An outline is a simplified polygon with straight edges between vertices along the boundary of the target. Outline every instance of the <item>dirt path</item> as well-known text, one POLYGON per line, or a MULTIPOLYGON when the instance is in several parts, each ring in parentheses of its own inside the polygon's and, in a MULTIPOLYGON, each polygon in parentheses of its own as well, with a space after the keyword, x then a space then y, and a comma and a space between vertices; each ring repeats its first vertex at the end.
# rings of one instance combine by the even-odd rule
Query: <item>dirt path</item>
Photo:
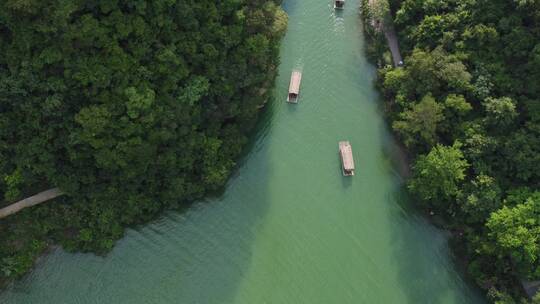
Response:
MULTIPOLYGON (((390 16, 386 16, 386 17, 379 20, 373 18, 370 22, 372 27, 378 32, 383 32, 387 40, 389 48, 391 52, 393 61, 395 67, 402 65, 402 57, 400 53, 398 40, 393 24, 392 20, 390 16)), ((368 0, 368 4, 371 10, 374 11, 378 0, 368 0)))
POLYGON ((12 214, 16 213, 25 208, 33 206, 55 198, 64 194, 59 188, 54 188, 39 193, 33 196, 24 199, 1 209, 0 210, 0 219, 8 216, 12 214))
POLYGON ((397 36, 393 27, 393 25, 387 25, 385 26, 384 27, 384 33, 388 43, 392 56, 394 64, 396 67, 401 65, 402 61, 402 57, 400 53, 398 41, 397 36))

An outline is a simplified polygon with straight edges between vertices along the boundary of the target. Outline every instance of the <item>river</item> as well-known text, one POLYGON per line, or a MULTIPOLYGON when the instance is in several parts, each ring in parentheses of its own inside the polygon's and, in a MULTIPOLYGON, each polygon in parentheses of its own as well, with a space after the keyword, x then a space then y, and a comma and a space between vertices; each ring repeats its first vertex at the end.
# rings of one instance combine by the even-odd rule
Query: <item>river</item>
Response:
POLYGON ((447 244, 447 236, 410 209, 402 192, 402 180, 385 151, 392 150, 393 142, 381 115, 378 97, 373 85, 376 69, 366 61, 363 50, 362 26, 358 14, 359 0, 348 0, 344 11, 336 13, 330 0, 285 0, 283 6, 289 15, 289 27, 281 49, 281 64, 275 90, 276 100, 268 104, 253 140, 222 195, 197 203, 184 213, 168 213, 153 223, 129 231, 106 258, 88 254, 70 254, 58 249, 41 259, 33 272, 1 294, 0 303, 78 304, 95 303, 195 303, 290 304, 371 303, 484 303, 481 294, 464 281, 456 268, 447 244), (339 139, 351 141, 357 169, 356 176, 348 178, 342 177, 337 149, 339 139), (303 69, 303 80, 299 105, 290 105, 285 102, 290 74, 293 68, 303 69))

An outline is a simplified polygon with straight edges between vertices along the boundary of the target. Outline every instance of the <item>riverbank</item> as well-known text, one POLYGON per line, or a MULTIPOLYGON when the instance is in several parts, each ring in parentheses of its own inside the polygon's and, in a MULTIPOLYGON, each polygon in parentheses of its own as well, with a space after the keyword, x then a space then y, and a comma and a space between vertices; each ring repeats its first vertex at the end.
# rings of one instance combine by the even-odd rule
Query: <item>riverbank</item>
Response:
POLYGON ((309 0, 301 1, 285 0, 282 5, 290 17, 288 29, 280 50, 281 62, 275 89, 269 93, 276 97, 268 103, 251 147, 228 182, 222 195, 197 202, 184 213, 168 213, 150 224, 130 230, 108 255, 100 258, 90 254, 70 254, 60 250, 51 253, 31 275, 0 296, 0 302, 53 304, 69 302, 75 298, 82 304, 94 302, 142 303, 174 301, 211 304, 276 303, 312 304, 323 303, 420 303, 428 301, 444 304, 483 303, 476 291, 465 283, 453 267, 447 245, 446 236, 405 205, 401 186, 402 178, 386 152, 393 142, 379 111, 378 95, 372 85, 376 72, 363 53, 365 44, 358 16, 359 0, 347 1, 344 11, 335 12, 331 1, 309 0), (354 177, 342 177, 337 142, 347 139, 352 145, 357 170, 354 177), (285 103, 292 69, 301 69, 303 73, 299 103, 295 105, 285 103))
POLYGON ((0 62, 0 78, 11 85, 0 88, 2 102, 0 140, 0 154, 5 156, 0 171, 0 205, 21 201, 1 210, 8 216, 0 220, 0 285, 22 277, 33 267, 36 259, 52 244, 58 244, 69 252, 90 252, 103 255, 111 251, 126 229, 154 220, 165 210, 182 208, 224 187, 259 115, 260 107, 270 98, 277 74, 279 47, 287 25, 287 16, 279 6, 280 1, 224 1, 198 1, 195 5, 172 0, 161 4, 140 0, 136 8, 118 3, 90 6, 79 3, 67 6, 59 1, 37 2, 20 7, 0 2, 3 46, 0 62), (34 204, 61 193, 66 195, 39 205, 34 204), (38 189, 54 189, 33 197, 38 189), (48 24, 49 32, 42 32, 42 24, 48 24))
MULTIPOLYGON (((440 10, 434 5, 427 13, 418 1, 393 1, 398 4, 406 2, 399 14, 400 30, 407 46, 405 64, 403 68, 392 68, 379 22, 372 22, 393 16, 386 10, 370 11, 369 7, 375 3, 366 0, 362 9, 365 31, 374 45, 367 50, 373 53, 370 57, 379 67, 377 86, 384 97, 386 114, 393 130, 406 147, 411 160, 412 175, 408 183, 409 192, 420 201, 419 207, 437 215, 439 224, 456 233, 453 243, 458 244, 455 251, 466 265, 467 272, 486 293, 491 301, 513 303, 526 297, 521 281, 540 279, 539 252, 527 250, 528 241, 507 242, 520 226, 529 241, 539 238, 538 222, 540 198, 532 167, 524 166, 527 158, 517 157, 516 148, 523 152, 521 141, 516 141, 516 135, 536 143, 537 132, 532 129, 538 116, 529 99, 537 95, 523 91, 517 83, 510 84, 500 79, 524 79, 533 77, 518 71, 533 65, 527 56, 520 59, 522 65, 493 70, 494 66, 506 67, 505 62, 516 61, 515 55, 497 52, 500 37, 513 37, 508 28, 495 26, 482 29, 482 33, 490 32, 491 43, 479 45, 467 33, 472 29, 478 30, 490 22, 457 18, 457 16, 471 15, 494 7, 505 6, 492 21, 511 15, 516 18, 530 18, 520 5, 493 3, 481 4, 487 7, 463 6, 449 6, 440 10), (428 30, 424 23, 436 20, 444 25, 443 20, 461 20, 447 29, 443 25, 436 31, 428 30), (493 121, 497 110, 504 112, 505 121, 493 121), (498 56, 485 56, 487 51, 498 56), (506 134, 499 132, 500 128, 507 130, 506 134), (521 170, 529 172, 525 176, 521 170), (377 19, 374 15, 385 17, 377 19)), ((537 23, 514 24, 511 30, 518 29, 528 33, 538 27, 537 23)), ((536 158, 540 152, 536 145, 526 152, 528 157, 536 158)), ((532 46, 520 45, 522 54, 527 54, 532 50, 532 46)), ((534 297, 534 292, 528 291, 530 298, 534 297)))

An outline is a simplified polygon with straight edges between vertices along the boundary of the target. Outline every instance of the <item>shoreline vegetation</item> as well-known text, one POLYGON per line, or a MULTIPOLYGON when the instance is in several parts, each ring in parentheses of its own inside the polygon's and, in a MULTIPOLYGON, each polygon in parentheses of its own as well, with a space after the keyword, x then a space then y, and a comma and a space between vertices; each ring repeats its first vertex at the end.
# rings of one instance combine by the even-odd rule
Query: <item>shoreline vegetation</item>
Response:
POLYGON ((126 227, 148 222, 166 209, 181 209, 190 203, 223 187, 243 148, 260 110, 271 96, 279 62, 279 45, 287 26, 287 14, 280 8, 281 0, 167 1, 134 1, 130 0, 86 2, 53 0, 49 1, 3 1, 0 7, 0 209, 44 190, 56 187, 65 195, 0 219, 0 288, 26 274, 39 256, 52 246, 61 245, 65 250, 106 254, 123 235, 126 227))
POLYGON ((417 199, 419 208, 441 220, 436 222, 452 233, 451 243, 469 275, 486 293, 489 300, 500 304, 523 303, 540 303, 540 183, 540 99, 540 3, 536 1, 474 1, 362 0, 361 14, 368 43, 366 49, 368 56, 379 68, 377 86, 383 96, 385 113, 394 132, 406 148, 412 173, 407 182, 409 193, 417 199), (404 66, 394 68, 383 30, 383 24, 395 26, 404 57, 404 66))

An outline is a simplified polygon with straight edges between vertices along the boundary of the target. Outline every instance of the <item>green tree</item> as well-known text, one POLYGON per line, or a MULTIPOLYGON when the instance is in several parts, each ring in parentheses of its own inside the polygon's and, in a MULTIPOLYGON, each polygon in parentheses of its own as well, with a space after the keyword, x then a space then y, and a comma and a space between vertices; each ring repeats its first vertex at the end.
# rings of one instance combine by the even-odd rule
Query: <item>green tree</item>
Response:
POLYGON ((427 202, 441 210, 445 210, 446 204, 460 194, 461 190, 461 185, 465 178, 466 174, 466 170, 469 166, 460 149, 461 145, 456 143, 452 146, 446 146, 438 145, 432 148, 428 154, 419 156, 413 167, 413 175, 407 186, 411 192, 419 196, 422 200, 427 202))
POLYGON ((430 51, 426 51, 421 49, 414 49, 409 57, 405 59, 406 64, 404 72, 393 72, 388 73, 394 81, 389 80, 387 83, 392 85, 388 86, 397 95, 402 95, 408 99, 413 100, 431 94, 435 97, 439 97, 444 93, 464 93, 472 90, 471 81, 472 77, 466 67, 458 56, 449 54, 441 48, 430 51))
POLYGON ((453 116, 452 118, 457 118, 455 119, 462 118, 469 113, 472 109, 472 105, 466 101, 463 95, 459 95, 451 94, 446 97, 446 98, 444 102, 445 108, 454 115, 453 116))
POLYGON ((515 102, 511 98, 505 97, 500 98, 488 98, 484 101, 483 105, 487 114, 486 117, 486 123, 491 126, 503 128, 509 127, 515 120, 518 114, 516 110, 515 102))
POLYGON ((483 174, 479 174, 468 185, 464 187, 464 192, 463 196, 460 200, 461 209, 468 215, 466 220, 472 223, 481 223, 487 219, 491 213, 499 208, 501 204, 501 189, 494 178, 483 174))
POLYGON ((458 132, 462 126, 460 125, 465 121, 465 117, 473 110, 471 103, 467 102, 463 95, 449 94, 444 101, 444 119, 441 125, 440 129, 451 136, 458 135, 458 132))
POLYGON ((540 177, 540 171, 537 170, 537 165, 540 160, 540 125, 536 126, 530 126, 533 128, 523 128, 511 133, 506 137, 501 151, 504 156, 505 161, 498 164, 506 176, 516 181, 521 181, 528 185, 528 181, 533 181, 540 177))
POLYGON ((277 71, 280 39, 285 32, 287 17, 276 0, 249 1, 245 0, 200 1, 156 0, 83 1, 67 0, 34 1, 30 0, 0 1, 0 177, 0 193, 7 201, 57 186, 67 195, 53 203, 37 206, 0 223, 0 267, 5 273, 0 278, 15 277, 30 269, 33 260, 51 239, 70 250, 106 252, 123 233, 125 226, 150 220, 165 208, 176 207, 198 198, 223 186, 258 115, 258 106, 268 100, 277 71))
MULTIPOLYGON (((488 296, 494 303, 524 303, 518 281, 523 279, 527 267, 533 271, 537 267, 535 247, 538 242, 534 233, 540 225, 536 214, 521 216, 526 213, 521 206, 539 189, 540 135, 540 107, 538 101, 540 94, 540 2, 535 0, 511 1, 442 0, 438 1, 398 0, 390 2, 405 64, 403 68, 394 69, 387 67, 379 71, 379 83, 387 103, 388 116, 397 133, 407 145, 412 158, 417 157, 409 185, 412 192, 442 210, 449 210, 454 217, 448 217, 444 225, 453 231, 459 231, 459 254, 464 253, 470 263, 469 270, 481 287, 489 290, 488 296), (427 133, 436 136, 420 136, 420 122, 409 118, 416 101, 429 94, 442 105, 442 120, 437 122, 436 131, 427 133), (461 152, 453 163, 467 162, 471 170, 456 170, 451 163, 440 161, 438 168, 421 147, 439 143, 462 142, 461 152), (491 231, 486 227, 485 222, 498 229, 491 231)), ((526 273, 530 278, 539 279, 538 274, 526 273)), ((381 52, 376 58, 384 57, 381 52)))
POLYGON ((478 122, 466 122, 463 127, 464 138, 463 143, 463 149, 464 153, 471 162, 476 173, 489 172, 491 171, 491 165, 489 162, 489 157, 495 154, 499 146, 499 141, 494 137, 489 135, 482 124, 478 122))
POLYGON ((511 258, 517 272, 525 278, 534 279, 540 277, 540 195, 535 195, 524 202, 513 207, 504 206, 499 210, 493 213, 490 217, 486 225, 489 231, 488 235, 492 241, 491 253, 497 256, 501 259, 507 257, 511 258))
POLYGON ((532 300, 532 304, 540 304, 540 291, 538 292, 533 296, 532 300))
POLYGON ((439 123, 444 119, 443 114, 443 106, 437 103, 431 95, 427 95, 418 103, 414 103, 410 109, 405 111, 399 115, 400 119, 394 122, 392 126, 395 131, 403 137, 403 141, 407 147, 424 146, 422 145, 433 146, 437 141, 437 128, 439 123))

